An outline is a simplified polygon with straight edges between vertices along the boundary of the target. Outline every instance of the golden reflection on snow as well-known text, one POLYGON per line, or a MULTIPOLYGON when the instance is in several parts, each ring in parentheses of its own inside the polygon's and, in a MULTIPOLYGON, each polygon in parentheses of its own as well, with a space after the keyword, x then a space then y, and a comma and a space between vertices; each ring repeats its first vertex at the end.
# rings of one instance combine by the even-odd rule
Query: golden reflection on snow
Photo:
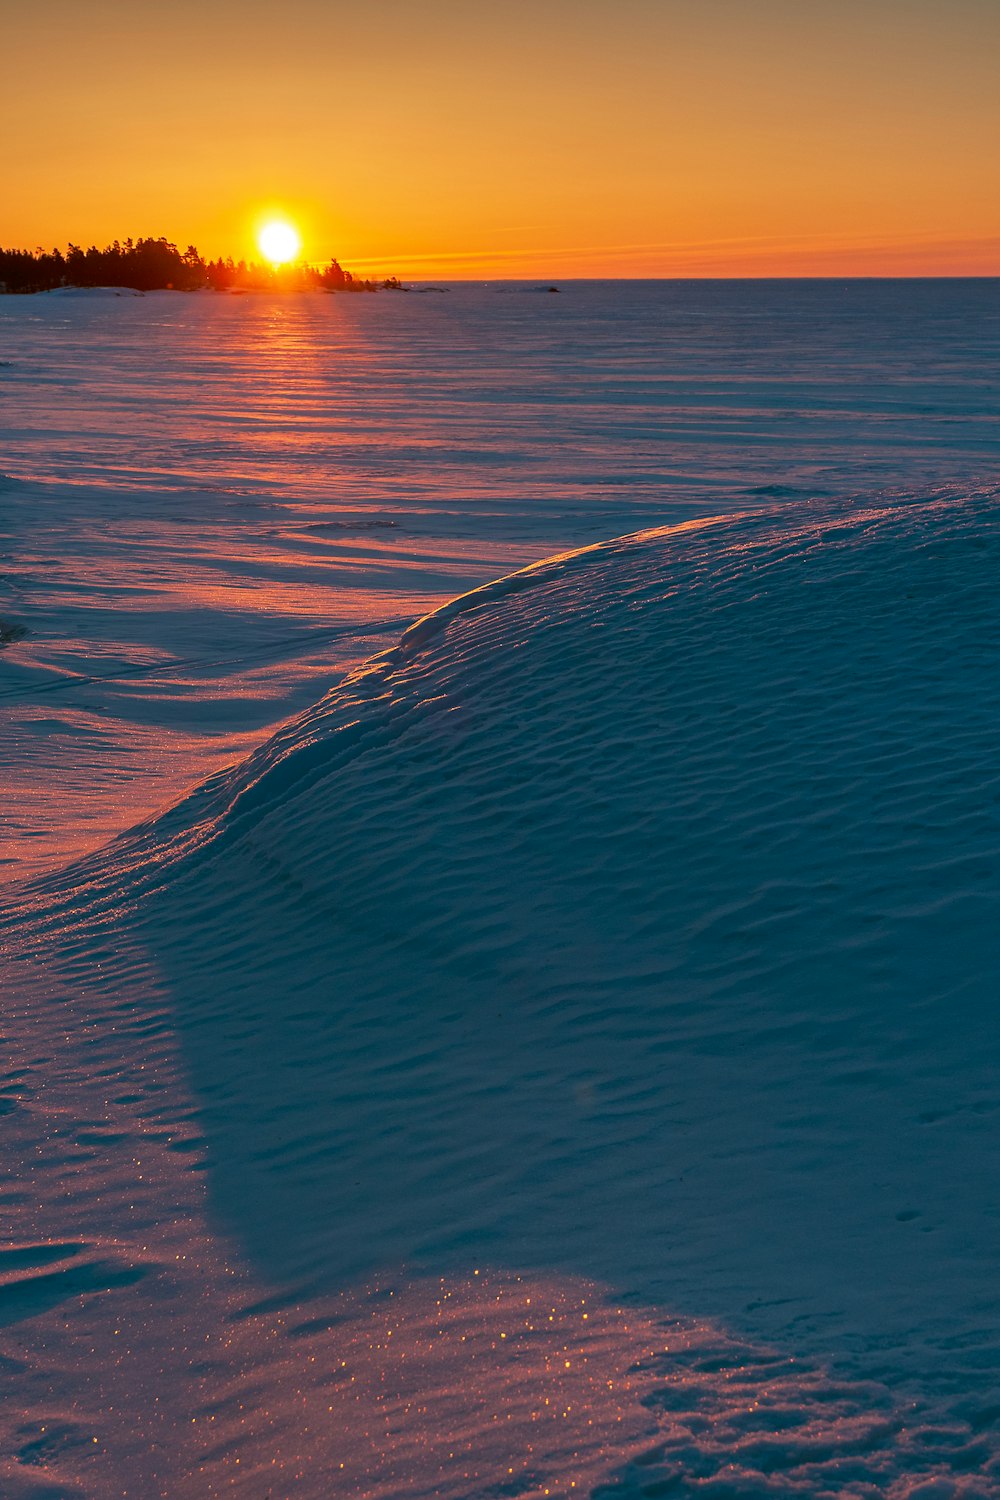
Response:
POLYGON ((198 1116, 178 1074, 167 1000, 148 986, 136 1024, 93 1011, 86 986, 57 985, 20 962, 5 969, 11 1066, 0 1078, 8 1175, 0 1193, 13 1251, 0 1259, 0 1444, 0 1494, 31 1481, 79 1485, 92 1500, 121 1495, 189 1500, 228 1495, 363 1500, 412 1493, 458 1497, 509 1481, 524 1496, 580 1491, 616 1466, 650 1429, 639 1370, 664 1344, 654 1315, 625 1308, 586 1280, 472 1267, 466 1274, 419 1278, 391 1272, 362 1287, 310 1297, 265 1283, 213 1226, 206 1199, 198 1116), (42 1090, 37 1069, 48 1058, 42 1090))
MULTIPOLYGON (((650 1317, 610 1303, 599 1288, 580 1281, 477 1270, 465 1276, 385 1283, 324 1303, 323 1311, 238 1320, 233 1349, 284 1346, 267 1379, 270 1405, 252 1416, 302 1445, 299 1451, 271 1452, 272 1466, 329 1475, 336 1493, 372 1499, 408 1492, 460 1497, 501 1486, 522 1497, 587 1491, 651 1432, 650 1420, 640 1403, 643 1364, 664 1348, 662 1333, 650 1317)), ((206 1409, 206 1420, 227 1432, 228 1463, 247 1463, 238 1438, 248 1404, 233 1405, 228 1391, 206 1409)), ((247 1431, 247 1447, 258 1446, 247 1431)))
POLYGON ((612 1484, 625 1496, 715 1484, 753 1496, 884 1495, 896 1500, 923 1493, 982 1499, 990 1490, 995 1451, 957 1417, 905 1406, 883 1386, 742 1341, 710 1322, 622 1304, 607 1287, 570 1275, 482 1267, 422 1279, 399 1271, 338 1294, 296 1295, 265 1283, 216 1231, 205 1199, 199 1117, 177 1073, 168 1011, 150 988, 131 1042, 124 1015, 96 1015, 74 984, 54 992, 44 977, 35 991, 27 963, 5 970, 11 1060, 0 1078, 7 1173, 0 1200, 11 1237, 0 1265, 0 1495, 85 1494, 89 1500, 214 1500, 381 1500, 569 1496, 612 1484))

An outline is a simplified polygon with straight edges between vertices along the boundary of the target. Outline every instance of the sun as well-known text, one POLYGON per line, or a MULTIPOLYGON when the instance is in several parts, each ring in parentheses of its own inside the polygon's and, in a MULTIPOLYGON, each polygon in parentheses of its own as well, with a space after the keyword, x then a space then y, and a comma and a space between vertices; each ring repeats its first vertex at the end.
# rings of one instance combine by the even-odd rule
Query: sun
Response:
POLYGON ((257 235, 258 245, 263 256, 275 267, 285 264, 296 259, 301 249, 301 237, 295 228, 286 221, 275 219, 267 222, 260 228, 257 235))

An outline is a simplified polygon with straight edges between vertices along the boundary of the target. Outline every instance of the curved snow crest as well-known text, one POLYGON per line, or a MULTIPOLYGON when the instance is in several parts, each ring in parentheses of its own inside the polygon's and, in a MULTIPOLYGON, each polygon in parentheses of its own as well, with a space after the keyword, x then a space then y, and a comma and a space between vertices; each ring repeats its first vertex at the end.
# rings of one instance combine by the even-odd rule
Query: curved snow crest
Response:
POLYGON ((227 808, 227 818, 259 812, 294 789, 298 795, 303 780, 311 781, 316 771, 328 769, 322 731, 335 728, 338 736, 337 754, 353 756, 367 745, 373 724, 366 723, 365 707, 370 718, 379 722, 384 691, 396 677, 432 650, 446 648, 449 632, 457 623, 468 624, 483 612, 505 607, 515 596, 565 581, 596 565, 612 563, 639 547, 653 547, 689 532, 702 532, 734 517, 706 518, 670 527, 647 530, 550 557, 462 594, 407 627, 397 645, 371 659, 292 725, 286 747, 284 730, 271 740, 262 753, 263 769, 257 775, 252 756, 245 765, 248 774, 227 808), (291 783, 274 774, 279 760, 296 779, 291 783), (288 755, 296 759, 295 773, 286 763, 288 755), (349 717, 355 708, 361 710, 357 719, 349 717))
POLYGON ((517 597, 581 579, 581 591, 558 604, 578 614, 591 606, 584 581, 589 573, 603 573, 607 588, 615 589, 614 569, 620 567, 623 588, 627 568, 676 573, 672 586, 682 590, 710 577, 714 569, 734 564, 750 573, 783 557, 801 554, 800 565, 805 570, 817 545, 837 540, 849 547, 874 528, 899 525, 916 531, 946 515, 970 515, 973 509, 994 507, 998 491, 988 489, 971 496, 944 494, 921 500, 892 499, 889 504, 814 502, 710 516, 633 533, 545 559, 460 595, 406 628, 398 643, 351 672, 316 704, 288 724, 242 762, 217 774, 181 802, 40 885, 50 899, 62 889, 74 897, 88 891, 91 910, 120 909, 124 882, 134 881, 134 897, 159 885, 180 858, 246 827, 245 819, 259 817, 286 797, 306 791, 318 778, 376 744, 391 730, 394 702, 393 683, 426 653, 446 651, 449 632, 507 605, 517 597))
POLYGON ((451 625, 519 594, 629 553, 636 546, 661 546, 676 538, 761 519, 772 513, 759 511, 704 517, 659 528, 652 528, 554 555, 461 594, 407 626, 396 645, 381 652, 347 674, 321 700, 288 723, 241 762, 218 773, 181 801, 56 874, 29 884, 44 893, 46 906, 63 891, 72 899, 83 896, 92 913, 106 909, 121 910, 124 880, 134 880, 133 898, 158 886, 178 860, 229 831, 246 815, 260 815, 266 806, 312 782, 322 771, 364 749, 379 713, 379 701, 393 674, 442 641, 451 625))
POLYGON ((406 628, 396 645, 376 655, 346 675, 323 698, 280 729, 245 760, 218 773, 180 802, 57 874, 35 883, 49 901, 62 890, 74 897, 86 892, 91 910, 120 909, 123 881, 134 880, 137 894, 156 887, 178 859, 215 840, 245 814, 259 814, 272 802, 311 783, 322 770, 363 750, 384 706, 384 689, 393 676, 430 649, 442 646, 450 628, 521 594, 597 568, 653 552, 667 559, 685 545, 710 567, 712 557, 746 549, 774 534, 790 542, 801 533, 808 535, 818 526, 849 528, 884 513, 882 506, 848 509, 819 502, 811 506, 797 500, 795 505, 726 513, 644 530, 548 557, 455 597, 406 628))
POLYGON ((532 588, 620 554, 637 545, 659 542, 691 532, 701 532, 717 526, 737 524, 744 519, 744 513, 704 517, 660 528, 651 528, 547 558, 460 595, 412 624, 403 634, 398 645, 385 655, 395 663, 410 659, 444 631, 453 620, 532 588))

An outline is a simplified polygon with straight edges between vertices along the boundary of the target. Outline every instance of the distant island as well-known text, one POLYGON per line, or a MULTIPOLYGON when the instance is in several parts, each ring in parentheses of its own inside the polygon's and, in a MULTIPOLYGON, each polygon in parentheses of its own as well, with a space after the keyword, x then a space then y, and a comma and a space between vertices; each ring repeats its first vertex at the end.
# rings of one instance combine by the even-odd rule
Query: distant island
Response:
POLYGON ((117 240, 105 248, 69 246, 64 254, 60 249, 32 251, 0 248, 0 293, 37 293, 65 287, 91 288, 109 286, 124 287, 140 291, 168 290, 205 291, 324 290, 334 292, 373 292, 380 289, 402 290, 402 285, 395 276, 377 281, 358 279, 333 259, 322 270, 306 265, 273 266, 232 259, 204 260, 193 245, 182 251, 163 237, 117 240))

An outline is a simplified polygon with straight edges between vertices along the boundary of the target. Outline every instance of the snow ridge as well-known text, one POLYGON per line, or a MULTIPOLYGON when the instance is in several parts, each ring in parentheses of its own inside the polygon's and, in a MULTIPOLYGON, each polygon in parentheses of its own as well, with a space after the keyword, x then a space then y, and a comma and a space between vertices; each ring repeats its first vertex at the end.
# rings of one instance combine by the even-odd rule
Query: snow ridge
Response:
POLYGON ((885 507, 801 507, 637 534, 517 573, 433 613, 234 770, 58 882, 34 888, 31 941, 121 1020, 154 975, 201 1109, 214 1213, 268 1283, 323 1295, 405 1264, 417 1278, 486 1264, 527 1275, 586 1278, 643 1307, 720 1324, 737 1339, 826 1363, 844 1420, 833 1439, 816 1414, 827 1376, 796 1391, 760 1372, 747 1400, 787 1406, 799 1439, 762 1438, 716 1386, 717 1428, 670 1416, 671 1358, 655 1367, 664 1397, 660 1444, 618 1478, 630 1495, 655 1481, 682 1495, 727 1474, 740 1494, 997 1494, 997 1446, 987 1438, 1000 1405, 1000 1328, 995 1303, 998 1036, 993 977, 1000 962, 1000 598, 1000 514, 995 490, 885 507), (916 1427, 896 1443, 907 1402, 916 1427))

